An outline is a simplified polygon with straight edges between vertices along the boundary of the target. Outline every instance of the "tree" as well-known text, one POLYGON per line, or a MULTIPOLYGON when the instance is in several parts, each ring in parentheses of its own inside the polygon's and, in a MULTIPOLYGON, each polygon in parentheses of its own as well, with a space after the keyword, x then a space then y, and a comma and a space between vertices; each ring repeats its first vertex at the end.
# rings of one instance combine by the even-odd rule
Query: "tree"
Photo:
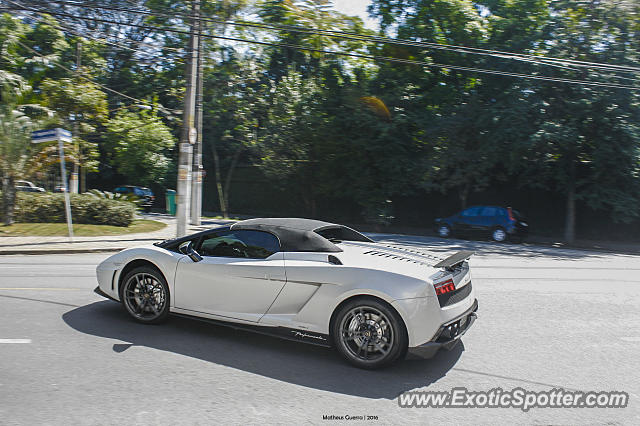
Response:
POLYGON ((30 117, 27 112, 45 112, 39 105, 25 104, 23 100, 30 88, 23 79, 16 75, 0 70, 0 86, 3 90, 0 94, 0 170, 2 179, 3 222, 7 225, 12 225, 16 198, 15 183, 17 179, 27 179, 37 171, 39 165, 34 162, 34 153, 39 148, 31 143, 31 132, 37 129, 39 123, 30 117))
POLYGON ((273 85, 272 94, 266 118, 260 130, 261 157, 259 165, 268 177, 272 178, 280 188, 293 189, 302 199, 310 215, 316 216, 317 191, 315 190, 317 165, 317 147, 322 137, 325 121, 324 113, 319 106, 322 101, 321 95, 314 81, 305 79, 298 73, 290 70, 288 74, 282 78, 279 83, 273 85), (295 182, 295 185, 288 185, 288 182, 295 182))
POLYGON ((49 79, 43 80, 42 87, 45 104, 56 111, 61 119, 63 127, 74 131, 74 140, 70 147, 69 152, 73 160, 81 169, 80 192, 84 192, 86 188, 86 177, 83 178, 87 171, 92 172, 98 171, 98 147, 96 143, 89 142, 87 137, 95 133, 98 126, 107 119, 107 96, 95 83, 82 79, 63 78, 58 80, 49 79))
POLYGON ((33 89, 34 93, 38 92, 41 81, 47 78, 60 78, 68 72, 56 65, 61 59, 65 51, 70 47, 66 40, 64 33, 55 26, 57 22, 53 18, 46 16, 32 26, 23 24, 20 19, 3 14, 3 18, 0 22, 0 41, 3 54, 0 57, 0 65, 6 70, 22 76, 33 89))
POLYGON ((116 116, 108 121, 105 126, 108 133, 106 134, 108 156, 111 162, 118 172, 124 175, 129 179, 131 184, 141 185, 162 184, 170 164, 170 150, 175 147, 175 140, 169 129, 162 122, 154 111, 130 112, 122 109, 116 116))
MULTIPOLYGON (((370 30, 365 29, 362 20, 357 17, 350 17, 331 9, 330 0, 304 0, 300 1, 282 0, 268 0, 258 2, 257 12, 264 23, 285 26, 299 26, 323 30, 346 31, 357 34, 373 34, 370 30)), ((322 70, 330 57, 331 61, 347 62, 353 64, 361 63, 358 59, 351 58, 326 56, 322 52, 308 51, 286 47, 273 47, 268 49, 268 74, 276 82, 291 70, 301 73, 304 78, 320 78, 322 70)), ((276 38, 277 42, 290 45, 307 47, 322 50, 349 51, 353 52, 361 50, 366 43, 356 40, 342 39, 312 32, 306 33, 283 29, 277 31, 276 38)))
POLYGON ((209 157, 206 153, 211 152, 214 171, 214 176, 219 205, 223 216, 228 216, 231 193, 231 182, 237 165, 243 153, 255 153, 258 142, 258 127, 259 119, 264 113, 268 91, 262 76, 262 66, 250 57, 230 55, 228 59, 207 69, 205 76, 211 83, 206 86, 204 92, 204 112, 207 119, 203 125, 205 159, 209 157))
MULTIPOLYGON (((522 156, 527 159, 526 166, 537 177, 526 185, 536 185, 557 191, 566 197, 565 224, 565 240, 570 243, 574 241, 577 214, 576 201, 582 201, 593 209, 608 209, 610 217, 615 221, 629 221, 639 216, 640 198, 640 171, 637 154, 640 143, 640 98, 636 91, 583 87, 577 86, 548 84, 535 89, 532 105, 535 109, 534 122, 536 127, 522 156)), ((553 3, 553 19, 547 22, 548 55, 552 56, 622 65, 632 65, 631 59, 638 57, 640 42, 637 18, 640 6, 607 1, 587 5, 578 1, 567 0, 553 3)), ((606 81, 620 81, 618 76, 587 68, 576 68, 568 72, 574 77, 606 81)))

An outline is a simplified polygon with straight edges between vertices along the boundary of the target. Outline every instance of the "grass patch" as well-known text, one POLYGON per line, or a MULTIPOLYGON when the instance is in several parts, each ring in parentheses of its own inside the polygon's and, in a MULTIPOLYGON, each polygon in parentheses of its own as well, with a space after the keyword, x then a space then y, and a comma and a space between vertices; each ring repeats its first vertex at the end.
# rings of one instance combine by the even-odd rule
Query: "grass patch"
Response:
MULTIPOLYGON (((165 228, 166 224, 157 221, 149 220, 135 220, 127 227, 104 225, 74 224, 73 226, 74 236, 102 236, 152 232, 165 228)), ((67 223, 16 223, 9 226, 0 226, 0 236, 64 236, 68 235, 67 223)))

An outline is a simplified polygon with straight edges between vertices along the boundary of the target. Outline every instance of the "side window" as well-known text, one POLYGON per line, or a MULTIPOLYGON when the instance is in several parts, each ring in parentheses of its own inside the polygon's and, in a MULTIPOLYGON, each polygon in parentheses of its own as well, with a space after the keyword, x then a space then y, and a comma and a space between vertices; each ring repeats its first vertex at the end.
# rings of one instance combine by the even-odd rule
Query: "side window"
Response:
POLYGON ((472 207, 462 211, 460 215, 464 217, 470 217, 477 216, 479 215, 480 207, 472 207))
POLYGON ((481 216, 489 217, 498 216, 498 209, 494 207, 484 207, 482 210, 481 216))
POLYGON ((279 243, 277 238, 273 235, 269 233, 260 231, 239 230, 237 231, 226 231, 209 234, 203 238, 198 251, 202 256, 219 257, 227 257, 264 259, 279 251, 279 243))

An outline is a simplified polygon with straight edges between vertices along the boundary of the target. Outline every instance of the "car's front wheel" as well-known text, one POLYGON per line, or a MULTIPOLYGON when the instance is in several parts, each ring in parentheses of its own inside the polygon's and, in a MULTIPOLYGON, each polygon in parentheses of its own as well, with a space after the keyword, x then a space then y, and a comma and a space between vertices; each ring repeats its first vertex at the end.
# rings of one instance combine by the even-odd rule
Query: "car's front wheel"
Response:
POLYGON ((439 236, 443 238, 448 238, 450 235, 451 237, 451 229, 448 225, 444 224, 440 225, 439 224, 437 231, 439 236))
POLYGON ((168 286, 165 279, 157 269, 151 267, 144 266, 133 269, 124 277, 121 298, 122 302, 125 309, 134 319, 140 322, 149 324, 162 322, 166 319, 169 313, 169 295, 168 286))
POLYGON ((408 346, 408 337, 404 323, 396 311, 385 303, 372 298, 355 299, 341 307, 337 313, 332 328, 332 335, 336 348, 347 361, 358 367, 368 369, 376 369, 390 364, 401 358, 406 354, 408 346))

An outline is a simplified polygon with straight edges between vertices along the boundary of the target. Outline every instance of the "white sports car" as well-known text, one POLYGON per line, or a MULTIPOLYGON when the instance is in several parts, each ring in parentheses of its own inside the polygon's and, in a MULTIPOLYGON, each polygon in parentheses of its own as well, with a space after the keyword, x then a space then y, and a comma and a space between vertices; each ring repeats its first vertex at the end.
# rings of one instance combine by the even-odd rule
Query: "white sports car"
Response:
POLYGON ((308 219, 273 218, 269 219, 252 219, 144 247, 126 249, 108 258, 97 266, 98 294, 122 303, 129 315, 142 323, 159 323, 171 313, 201 318, 228 325, 320 345, 333 346, 351 363, 362 368, 376 368, 393 363, 404 356, 409 348, 415 348, 425 356, 433 355, 441 347, 451 349, 474 322, 478 305, 471 282, 468 260, 472 252, 463 251, 445 259, 414 249, 376 242, 346 226, 308 219))

